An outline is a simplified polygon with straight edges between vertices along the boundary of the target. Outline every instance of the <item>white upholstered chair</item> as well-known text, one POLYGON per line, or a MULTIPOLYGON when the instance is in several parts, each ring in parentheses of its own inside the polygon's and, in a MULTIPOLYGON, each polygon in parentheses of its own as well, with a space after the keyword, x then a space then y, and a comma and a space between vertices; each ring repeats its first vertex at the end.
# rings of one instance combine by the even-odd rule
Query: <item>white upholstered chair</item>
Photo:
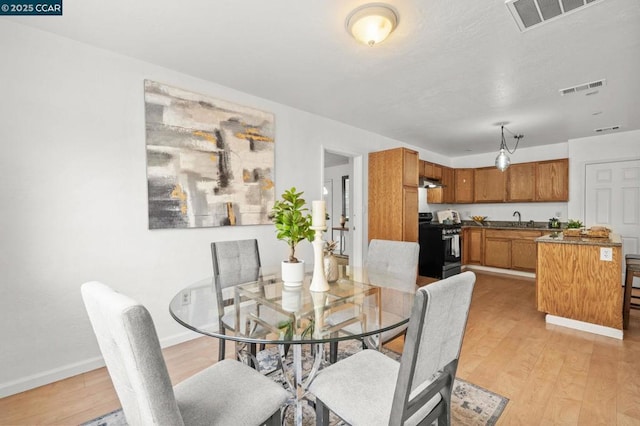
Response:
MULTIPOLYGON (((211 248, 213 272, 218 304, 219 320, 219 330, 224 335, 227 330, 237 332, 236 328, 232 294, 227 295, 227 299, 223 293, 225 289, 241 284, 257 280, 259 276, 261 264, 257 239, 249 239, 247 240, 238 240, 211 242, 211 248)), ((219 350, 218 361, 225 358, 225 339, 219 339, 219 350)), ((250 351, 255 357, 256 353, 256 346, 253 342, 250 346, 250 351)), ((262 331, 254 329, 253 332, 262 333, 262 331)))
POLYGON ((284 388, 249 367, 234 360, 221 361, 172 387, 153 321, 146 308, 130 298, 115 291, 102 283, 89 282, 82 285, 81 292, 90 320, 127 421, 130 426, 166 425, 170 426, 189 425, 279 425, 281 420, 281 406, 287 401, 289 394, 284 388))
MULTIPOLYGON (((413 293, 418 289, 417 282, 419 255, 419 244, 414 242, 371 239, 365 264, 370 283, 380 286, 413 293)), ((374 347, 385 343, 406 332, 407 324, 393 329, 385 331, 378 337, 378 341, 373 342, 374 347)), ((340 311, 329 317, 328 322, 332 324, 348 321, 349 311, 340 311)), ((384 313, 383 320, 395 323, 397 319, 393 314, 393 306, 382 306, 384 313)), ((360 324, 356 323, 344 327, 343 332, 350 333, 356 333, 360 331, 360 324)), ((333 363, 337 358, 337 341, 330 345, 330 359, 333 363)), ((383 327, 391 324, 382 323, 383 327)))
POLYGON ((464 272, 421 288, 417 291, 407 332, 401 362, 396 361, 377 351, 367 350, 359 352, 320 371, 310 385, 309 391, 316 396, 317 425, 327 425, 330 410, 350 425, 407 425, 430 424, 437 419, 439 425, 450 425, 450 400, 476 276, 471 272, 464 272))

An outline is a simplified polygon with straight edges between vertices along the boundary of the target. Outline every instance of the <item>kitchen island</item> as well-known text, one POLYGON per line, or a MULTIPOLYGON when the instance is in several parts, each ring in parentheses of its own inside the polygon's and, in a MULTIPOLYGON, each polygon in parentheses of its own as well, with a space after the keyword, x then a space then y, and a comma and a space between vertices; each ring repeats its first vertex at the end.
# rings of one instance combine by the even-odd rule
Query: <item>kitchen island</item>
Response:
POLYGON ((537 310, 547 313, 546 322, 621 339, 623 338, 622 325, 622 245, 620 235, 611 234, 606 238, 566 237, 561 232, 537 238, 536 296, 537 310))

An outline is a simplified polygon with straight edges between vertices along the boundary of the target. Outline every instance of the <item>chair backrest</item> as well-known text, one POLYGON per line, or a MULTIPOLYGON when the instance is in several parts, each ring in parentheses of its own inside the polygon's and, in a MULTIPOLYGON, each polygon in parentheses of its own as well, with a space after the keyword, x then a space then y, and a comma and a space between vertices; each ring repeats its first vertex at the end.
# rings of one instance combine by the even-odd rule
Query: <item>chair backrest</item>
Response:
POLYGON ((455 375, 460 351, 466 326, 476 276, 471 272, 464 272, 423 287, 417 291, 406 336, 394 398, 392 409, 391 419, 409 419, 414 413, 412 404, 421 405, 415 400, 417 394, 427 386, 441 371, 447 376, 448 385, 440 392, 447 405, 450 401, 451 389, 455 375))
POLYGON ((129 425, 184 425, 174 394, 153 321, 146 308, 130 298, 115 291, 100 282, 87 282, 80 287, 87 312, 108 370, 120 401, 127 421, 129 425))
POLYGON ((224 299, 222 290, 226 288, 249 282, 256 281, 259 277, 261 264, 257 239, 249 239, 245 240, 237 240, 212 242, 211 247, 214 281, 216 288, 219 314, 224 315, 224 307, 227 303, 224 299))
POLYGON ((412 292, 416 291, 417 285, 418 264, 419 256, 419 244, 414 242, 382 240, 372 239, 369 245, 366 263, 367 272, 370 278, 378 278, 385 275, 392 276, 393 280, 376 282, 372 281, 374 284, 386 287, 391 287, 400 290, 412 292))

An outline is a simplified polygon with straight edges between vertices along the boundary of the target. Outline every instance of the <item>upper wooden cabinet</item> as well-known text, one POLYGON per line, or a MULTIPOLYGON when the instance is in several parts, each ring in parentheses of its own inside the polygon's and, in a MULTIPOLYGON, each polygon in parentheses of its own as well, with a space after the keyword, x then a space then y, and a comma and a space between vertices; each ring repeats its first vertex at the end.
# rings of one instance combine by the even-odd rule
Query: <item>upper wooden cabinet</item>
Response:
POLYGON ((419 157, 418 152, 403 148, 402 147, 402 155, 403 185, 417 187, 419 183, 419 157))
POLYGON ((529 202, 535 200, 536 184, 536 163, 532 162, 528 163, 512 164, 507 170, 507 182, 506 201, 515 202, 529 202))
POLYGON ((505 173, 495 167, 475 168, 474 185, 474 196, 475 202, 501 202, 505 201, 506 177, 505 173))
POLYGON ((420 160, 420 176, 437 181, 440 181, 442 178, 443 166, 433 163, 426 161, 420 160))
POLYGON ((536 162, 536 201, 568 201, 568 182, 569 166, 568 159, 553 160, 540 162, 536 162))
POLYGON ((454 169, 455 185, 454 192, 455 190, 455 203, 474 203, 474 169, 467 168, 465 169, 454 169))
POLYGON ((442 166, 442 177, 441 182, 443 186, 442 191, 442 203, 455 203, 455 170, 452 168, 442 166))
POLYGON ((417 195, 419 160, 417 152, 403 147, 369 154, 368 197, 368 239, 379 239, 417 242, 418 236, 418 195, 417 195))

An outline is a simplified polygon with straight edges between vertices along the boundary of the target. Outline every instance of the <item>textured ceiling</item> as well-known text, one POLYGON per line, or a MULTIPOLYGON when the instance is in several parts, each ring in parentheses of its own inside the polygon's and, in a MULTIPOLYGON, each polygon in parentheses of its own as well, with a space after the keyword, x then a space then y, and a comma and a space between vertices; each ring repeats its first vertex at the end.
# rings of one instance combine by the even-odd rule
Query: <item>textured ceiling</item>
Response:
POLYGON ((344 20, 350 11, 366 1, 346 0, 191 0, 187 2, 172 0, 65 0, 63 17, 12 17, 7 19, 176 70, 336 120, 451 157, 498 151, 500 121, 513 131, 526 134, 520 146, 546 145, 598 134, 593 129, 618 125, 621 131, 640 129, 640 2, 636 0, 606 0, 521 33, 502 0, 389 0, 400 16, 399 26, 387 41, 373 48, 356 43, 345 31, 344 20), (606 85, 600 89, 562 97, 558 90, 599 79, 606 79, 606 85))

